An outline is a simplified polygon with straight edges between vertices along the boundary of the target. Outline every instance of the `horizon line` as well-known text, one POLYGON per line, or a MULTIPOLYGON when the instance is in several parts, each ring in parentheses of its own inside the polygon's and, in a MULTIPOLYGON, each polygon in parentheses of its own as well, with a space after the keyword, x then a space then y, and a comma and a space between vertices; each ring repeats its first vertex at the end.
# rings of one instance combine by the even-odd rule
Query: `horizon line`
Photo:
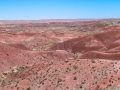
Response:
POLYGON ((39 21, 46 20, 100 20, 113 19, 120 19, 120 18, 80 18, 76 19, 78 18, 74 19, 75 18, 69 19, 61 19, 63 18, 59 19, 60 18, 56 19, 0 19, 0 21, 37 21, 41 20, 39 21))

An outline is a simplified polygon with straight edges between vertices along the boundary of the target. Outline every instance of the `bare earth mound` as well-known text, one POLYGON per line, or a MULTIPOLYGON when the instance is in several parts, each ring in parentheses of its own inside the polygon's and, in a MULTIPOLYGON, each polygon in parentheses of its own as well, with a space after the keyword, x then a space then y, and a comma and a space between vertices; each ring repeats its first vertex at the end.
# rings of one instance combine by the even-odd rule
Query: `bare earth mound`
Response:
POLYGON ((89 51, 91 52, 88 52, 81 56, 80 58, 85 59, 83 58, 92 59, 105 59, 116 60, 120 60, 120 53, 106 53, 94 51, 89 51))

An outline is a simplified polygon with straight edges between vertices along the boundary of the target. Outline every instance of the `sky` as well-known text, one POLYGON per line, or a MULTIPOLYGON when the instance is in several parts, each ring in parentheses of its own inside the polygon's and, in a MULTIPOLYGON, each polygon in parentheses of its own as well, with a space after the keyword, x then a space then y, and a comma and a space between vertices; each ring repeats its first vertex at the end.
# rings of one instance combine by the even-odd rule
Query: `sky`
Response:
POLYGON ((98 18, 120 18, 120 0, 0 0, 0 20, 33 20, 50 19, 89 19, 98 18))

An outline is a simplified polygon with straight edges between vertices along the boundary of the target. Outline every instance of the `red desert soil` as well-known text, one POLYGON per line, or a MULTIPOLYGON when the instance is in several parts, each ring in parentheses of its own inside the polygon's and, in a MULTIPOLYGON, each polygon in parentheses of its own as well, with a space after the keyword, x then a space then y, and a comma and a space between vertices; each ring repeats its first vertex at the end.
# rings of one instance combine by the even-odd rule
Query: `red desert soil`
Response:
POLYGON ((85 59, 83 58, 92 59, 107 59, 116 60, 120 60, 120 53, 119 52, 117 53, 107 53, 94 51, 89 51, 91 52, 88 52, 81 56, 80 58, 85 59))
POLYGON ((37 63, 42 60, 48 60, 46 59, 52 60, 56 60, 58 59, 63 60, 69 57, 72 57, 72 54, 65 51, 64 50, 62 51, 59 50, 55 52, 50 51, 48 52, 38 52, 25 50, 18 48, 20 49, 12 47, 11 47, 8 45, 4 44, 0 44, 0 71, 2 71, 6 68, 11 67, 18 65, 25 65, 29 64, 28 65, 30 64, 37 63))
POLYGON ((14 73, 11 74, 6 76, 7 77, 4 81, 5 84, 8 84, 4 87, 0 89, 5 90, 18 90, 16 89, 23 90, 21 89, 26 90, 29 88, 31 89, 29 90, 103 90, 107 89, 107 90, 111 87, 116 87, 119 85, 120 81, 120 62, 116 61, 106 60, 101 60, 95 59, 97 60, 87 59, 79 59, 75 60, 57 61, 55 62, 45 63, 31 66, 24 70, 20 72, 14 73), (11 79, 13 80, 15 81, 11 81, 11 79), (9 84, 10 82, 10 86, 9 84))
POLYGON ((34 21, 36 20, 30 21, 0 21, 0 79, 0 90, 120 90, 120 23, 119 19, 104 19, 102 20, 48 20, 34 21))
POLYGON ((113 52, 117 52, 115 51, 114 51, 116 47, 119 47, 120 45, 120 40, 119 42, 120 36, 120 31, 118 30, 113 30, 115 31, 110 31, 96 34, 84 36, 85 37, 81 37, 69 40, 61 43, 57 43, 51 46, 50 49, 51 50, 70 50, 74 53, 75 53, 79 52, 84 54, 84 55, 80 57, 82 58, 89 58, 93 59, 92 58, 104 59, 108 59, 119 60, 120 59, 119 54, 120 56, 119 51, 120 50, 116 51, 119 53, 111 53, 113 52), (91 51, 98 51, 96 52, 89 52, 91 51), (110 54, 110 50, 112 49, 112 51, 110 54))

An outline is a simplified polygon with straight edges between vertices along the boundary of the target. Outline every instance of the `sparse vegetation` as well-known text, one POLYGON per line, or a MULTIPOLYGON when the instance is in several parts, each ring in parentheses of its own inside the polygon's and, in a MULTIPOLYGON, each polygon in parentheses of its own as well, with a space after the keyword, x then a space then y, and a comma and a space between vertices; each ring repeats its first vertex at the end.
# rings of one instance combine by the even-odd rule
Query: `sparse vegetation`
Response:
POLYGON ((77 77, 74 77, 73 80, 77 80, 77 77))
POLYGON ((59 84, 62 80, 63 79, 58 78, 58 82, 59 84))
POLYGON ((92 61, 90 62, 95 63, 95 60, 93 59, 90 60, 92 61))
POLYGON ((30 90, 30 87, 29 87, 25 90, 30 90))
POLYGON ((78 68, 78 66, 74 65, 73 67, 76 71, 78 68))

